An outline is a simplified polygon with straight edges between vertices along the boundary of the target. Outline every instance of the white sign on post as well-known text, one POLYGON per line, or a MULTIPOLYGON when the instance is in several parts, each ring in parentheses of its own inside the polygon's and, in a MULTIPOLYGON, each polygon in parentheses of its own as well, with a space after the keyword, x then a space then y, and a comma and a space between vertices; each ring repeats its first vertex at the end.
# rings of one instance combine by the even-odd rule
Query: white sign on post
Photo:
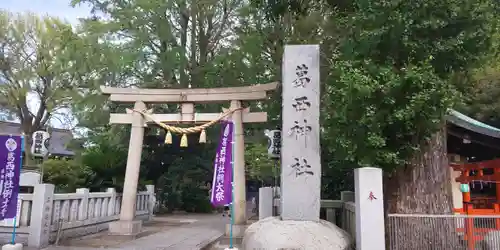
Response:
POLYGON ((281 154, 281 131, 279 130, 267 130, 267 128, 264 132, 265 136, 268 137, 268 155, 273 159, 279 159, 281 154))
POLYGON ((366 167, 363 168, 354 169, 355 179, 356 229, 356 248, 363 250, 367 249, 372 250, 386 250, 385 241, 384 205, 383 190, 383 174, 381 169, 377 168, 366 167))
POLYGON ((283 111, 281 165, 281 216, 283 220, 314 221, 319 221, 320 207, 321 169, 319 132, 320 96, 319 45, 287 45, 284 50, 283 61, 283 87, 283 111))
POLYGON ((33 144, 32 142, 31 149, 31 154, 34 156, 42 157, 46 156, 49 152, 49 143, 50 135, 48 132, 44 131, 37 131, 33 133, 32 138, 33 144))

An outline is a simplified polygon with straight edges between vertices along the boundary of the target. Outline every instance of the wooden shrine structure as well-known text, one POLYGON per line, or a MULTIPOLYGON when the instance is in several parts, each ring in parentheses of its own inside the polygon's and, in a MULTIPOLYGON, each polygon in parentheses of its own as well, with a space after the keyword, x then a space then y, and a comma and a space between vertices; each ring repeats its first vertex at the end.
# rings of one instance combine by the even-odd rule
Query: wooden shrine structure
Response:
MULTIPOLYGON (((122 235, 134 235, 140 232, 142 226, 141 221, 135 221, 135 207, 144 135, 144 128, 150 124, 156 124, 166 129, 167 138, 171 133, 182 133, 184 138, 186 133, 204 133, 204 128, 222 119, 231 119, 234 124, 235 133, 234 144, 234 193, 233 200, 235 225, 246 226, 246 203, 244 155, 244 142, 243 123, 259 123, 267 121, 267 112, 250 112, 248 108, 242 107, 242 101, 263 100, 267 99, 267 92, 274 90, 279 86, 277 82, 271 83, 240 87, 215 88, 159 89, 118 88, 101 86, 101 92, 109 97, 110 101, 121 103, 134 103, 134 108, 129 110, 124 114, 110 114, 110 124, 131 124, 131 131, 120 217, 119 221, 110 223, 109 230, 111 234, 122 235), (230 102, 229 109, 223 109, 223 113, 196 113, 195 108, 195 103, 214 103, 217 102, 230 102), (179 112, 170 114, 155 114, 147 106, 152 103, 176 103, 180 105, 179 112), (193 128, 178 128, 167 124, 204 124, 193 128)), ((235 227, 235 235, 243 234, 244 228, 235 227)))
POLYGON ((485 215, 488 214, 500 214, 498 208, 500 205, 500 183, 500 167, 500 129, 495 128, 475 120, 460 113, 452 110, 450 114, 447 118, 448 152, 452 157, 450 166, 455 173, 455 179, 462 194, 463 207, 456 207, 455 212, 460 213, 477 214, 485 215))
MULTIPOLYGON (((470 216, 500 216, 500 129, 488 125, 478 121, 452 110, 447 118, 447 143, 452 177, 451 182, 453 196, 455 208, 454 212, 458 214, 470 216)), ((500 217, 482 218, 481 225, 476 225, 475 221, 479 220, 472 217, 464 217, 463 223, 457 226, 457 231, 463 233, 464 239, 467 241, 468 249, 475 249, 476 242, 483 240, 488 233, 496 230, 500 231, 500 217)))

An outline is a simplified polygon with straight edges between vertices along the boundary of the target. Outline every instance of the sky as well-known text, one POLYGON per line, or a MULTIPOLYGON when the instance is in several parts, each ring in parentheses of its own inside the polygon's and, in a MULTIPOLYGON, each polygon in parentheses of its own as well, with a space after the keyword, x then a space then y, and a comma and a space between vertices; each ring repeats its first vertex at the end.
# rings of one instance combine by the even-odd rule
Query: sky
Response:
POLYGON ((31 12, 36 13, 42 15, 46 15, 55 16, 74 24, 78 23, 78 18, 88 17, 90 14, 90 7, 83 5, 78 6, 74 8, 70 6, 70 0, 0 0, 0 9, 4 9, 13 12, 31 12))
MULTIPOLYGON (((0 0, 0 9, 6 10, 13 13, 20 12, 30 12, 44 16, 51 16, 58 17, 75 25, 78 23, 78 19, 90 16, 90 7, 83 5, 79 5, 74 8, 70 6, 70 0, 0 0)), ((59 128, 73 128, 77 121, 72 121, 70 125, 63 117, 55 117, 50 121, 52 126, 59 128)), ((37 110, 39 105, 39 101, 27 102, 31 110, 37 110)), ((28 100, 34 100, 35 98, 31 99, 29 94, 28 96, 28 100)))

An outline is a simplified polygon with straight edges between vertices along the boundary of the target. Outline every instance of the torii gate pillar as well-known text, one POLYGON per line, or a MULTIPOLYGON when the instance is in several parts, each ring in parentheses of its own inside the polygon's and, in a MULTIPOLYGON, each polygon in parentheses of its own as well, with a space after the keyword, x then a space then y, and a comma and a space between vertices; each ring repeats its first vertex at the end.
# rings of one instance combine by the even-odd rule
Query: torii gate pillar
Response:
MULTIPOLYGON (((109 223, 109 233, 113 235, 135 235, 141 232, 142 224, 142 220, 134 220, 136 209, 137 188, 139 179, 141 156, 142 152, 145 122, 143 116, 139 113, 135 112, 131 115, 133 116, 132 123, 126 169, 120 215, 119 220, 109 223)), ((145 110, 146 106, 144 102, 139 101, 135 102, 134 109, 139 110, 145 110)))
MULTIPOLYGON (((246 225, 247 220, 246 215, 246 184, 245 171, 244 148, 244 135, 242 115, 242 111, 241 109, 234 112, 231 117, 234 125, 234 152, 233 167, 234 195, 233 199, 234 213, 234 221, 236 225, 246 225)), ((235 101, 231 101, 230 110, 241 108, 241 101, 235 101)))

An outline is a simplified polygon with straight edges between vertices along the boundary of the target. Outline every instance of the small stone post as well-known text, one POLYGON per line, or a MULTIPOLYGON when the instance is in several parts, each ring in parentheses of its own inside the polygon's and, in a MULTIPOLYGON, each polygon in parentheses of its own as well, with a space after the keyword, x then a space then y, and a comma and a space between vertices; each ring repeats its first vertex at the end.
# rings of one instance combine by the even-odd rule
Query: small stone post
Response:
POLYGON ((382 170, 378 168, 367 167, 355 169, 355 193, 356 215, 356 248, 359 250, 385 250, 385 237, 384 214, 382 174, 382 170))
POLYGON ((273 205, 274 201, 273 194, 273 188, 271 187, 261 187, 263 188, 259 188, 259 220, 269 217, 273 216, 273 205))
POLYGON ((29 228, 28 245, 29 247, 42 248, 47 247, 49 243, 51 220, 52 209, 54 192, 54 184, 36 184, 34 190, 32 207, 34 208, 31 212, 31 224, 29 228))
POLYGON ((116 189, 114 188, 107 188, 106 192, 109 193, 110 193, 110 198, 107 209, 107 216, 112 216, 115 214, 116 202, 116 189))
POLYGON ((147 206, 148 212, 148 220, 152 220, 153 218, 154 210, 156 201, 155 190, 155 186, 153 185, 146 185, 146 189, 148 193, 148 208, 147 206))
POLYGON ((85 188, 78 188, 77 190, 76 188, 76 193, 81 195, 83 196, 81 202, 79 203, 78 214, 78 219, 80 220, 84 220, 88 218, 88 213, 89 193, 89 189, 85 188))

